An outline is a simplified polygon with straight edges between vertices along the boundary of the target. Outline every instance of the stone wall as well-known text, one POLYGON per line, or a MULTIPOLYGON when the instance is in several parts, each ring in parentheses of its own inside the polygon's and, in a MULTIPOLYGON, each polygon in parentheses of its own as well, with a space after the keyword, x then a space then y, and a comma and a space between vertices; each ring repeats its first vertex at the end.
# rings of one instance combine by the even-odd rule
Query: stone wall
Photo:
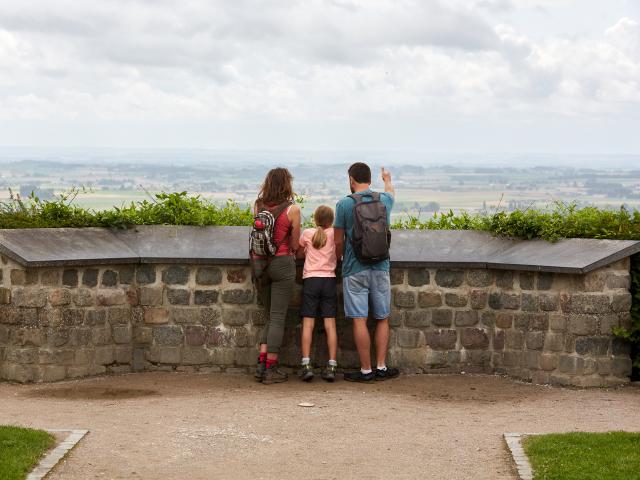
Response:
MULTIPOLYGON (((26 269, 0 255, 0 378, 23 382, 51 381, 106 373, 152 370, 218 371, 245 370, 255 365, 258 338, 266 319, 251 282, 247 265, 174 265, 152 264, 26 269)), ((627 381, 631 368, 628 347, 612 337, 611 327, 630 323, 629 264, 627 259, 585 275, 575 275, 487 270, 437 269, 413 268, 392 270, 393 304, 391 322, 390 363, 412 372, 496 372, 539 383, 587 386, 618 384, 627 381)), ((299 309, 302 285, 299 277, 288 317, 281 361, 295 366, 299 359, 299 309)), ((350 325, 341 312, 338 319, 339 362, 342 367, 354 367, 358 363, 350 325)), ((313 355, 318 363, 327 359, 324 333, 318 321, 313 355)))

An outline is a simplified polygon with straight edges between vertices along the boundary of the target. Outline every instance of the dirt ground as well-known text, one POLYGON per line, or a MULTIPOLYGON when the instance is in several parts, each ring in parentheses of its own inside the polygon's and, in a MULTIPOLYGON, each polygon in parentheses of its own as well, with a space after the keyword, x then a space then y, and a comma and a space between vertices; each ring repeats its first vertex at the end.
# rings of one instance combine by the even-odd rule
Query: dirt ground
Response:
POLYGON ((505 432, 522 432, 640 430, 640 388, 632 386, 616 389, 576 390, 534 386, 495 376, 410 376, 371 385, 352 384, 341 380, 329 385, 318 379, 307 385, 294 378, 285 384, 264 386, 244 375, 165 373, 149 373, 97 378, 43 385, 19 385, 0 383, 0 423, 43 428, 85 428, 91 431, 49 478, 56 479, 298 479, 515 479, 501 436, 505 432), (315 404, 308 409, 297 405, 303 401, 315 404))

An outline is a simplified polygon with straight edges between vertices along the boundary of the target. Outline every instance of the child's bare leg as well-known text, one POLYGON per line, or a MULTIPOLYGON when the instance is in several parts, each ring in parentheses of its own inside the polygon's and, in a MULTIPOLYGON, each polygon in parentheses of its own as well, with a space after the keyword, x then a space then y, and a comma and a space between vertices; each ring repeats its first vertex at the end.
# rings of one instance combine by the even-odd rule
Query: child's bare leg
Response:
POLYGON ((312 341, 313 329, 314 329, 315 319, 310 317, 304 317, 303 320, 302 336, 301 343, 301 352, 303 358, 310 358, 311 345, 312 341))
POLYGON ((324 326, 327 338, 327 343, 329 355, 329 360, 336 360, 337 354, 337 342, 336 319, 334 318, 324 318, 324 326))

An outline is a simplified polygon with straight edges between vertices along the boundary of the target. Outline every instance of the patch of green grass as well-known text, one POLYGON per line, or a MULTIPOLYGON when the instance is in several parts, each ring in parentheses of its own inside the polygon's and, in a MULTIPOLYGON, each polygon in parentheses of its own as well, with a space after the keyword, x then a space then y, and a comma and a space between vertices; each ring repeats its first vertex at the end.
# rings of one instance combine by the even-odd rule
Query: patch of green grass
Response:
POLYGON ((0 426, 0 479, 7 480, 20 480, 25 478, 28 473, 35 465, 46 451, 54 445, 55 439, 50 433, 40 430, 36 430, 11 426, 0 426))
POLYGON ((524 448, 533 467, 535 480, 629 480, 640 479, 640 433, 615 432, 601 433, 581 433, 538 435, 528 437, 524 441, 524 448))

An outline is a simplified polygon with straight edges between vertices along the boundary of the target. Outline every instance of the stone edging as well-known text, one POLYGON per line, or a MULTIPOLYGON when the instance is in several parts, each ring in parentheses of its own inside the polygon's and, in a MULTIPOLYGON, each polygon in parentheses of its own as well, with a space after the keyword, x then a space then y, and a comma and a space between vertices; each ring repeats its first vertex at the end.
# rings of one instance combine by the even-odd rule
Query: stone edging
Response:
POLYGON ((533 470, 527 456, 524 451, 522 444, 522 438, 528 434, 514 433, 504 433, 504 439, 510 454, 516 466, 518 478, 520 480, 533 480, 533 470))
POLYGON ((53 469, 80 441, 89 431, 87 430, 55 429, 44 429, 49 432, 71 432, 64 440, 45 456, 29 474, 26 480, 38 480, 42 479, 50 473, 53 469))

